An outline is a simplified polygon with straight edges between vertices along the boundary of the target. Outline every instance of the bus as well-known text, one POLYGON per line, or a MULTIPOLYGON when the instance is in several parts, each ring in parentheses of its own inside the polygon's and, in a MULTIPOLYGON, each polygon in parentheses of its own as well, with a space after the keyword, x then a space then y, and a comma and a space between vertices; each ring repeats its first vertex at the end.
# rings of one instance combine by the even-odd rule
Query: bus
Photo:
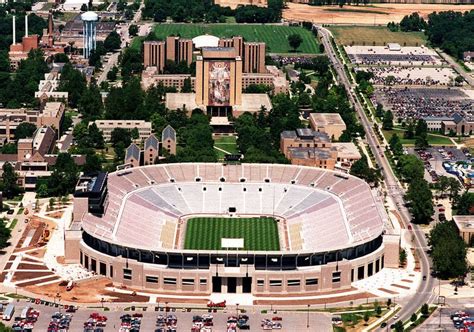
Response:
POLYGON ((15 311, 15 307, 14 304, 10 303, 11 304, 8 304, 3 313, 3 320, 10 320, 12 317, 15 311))
POLYGON ((30 306, 26 306, 22 311, 20 317, 20 318, 25 319, 27 318, 30 311, 31 311, 31 307, 30 306))

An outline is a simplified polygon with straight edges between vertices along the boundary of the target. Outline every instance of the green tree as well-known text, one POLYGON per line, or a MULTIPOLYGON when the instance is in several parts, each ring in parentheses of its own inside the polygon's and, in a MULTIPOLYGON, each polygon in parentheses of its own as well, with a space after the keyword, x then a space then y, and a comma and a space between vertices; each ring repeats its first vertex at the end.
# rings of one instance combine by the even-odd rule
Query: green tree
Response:
POLYGON ((415 136, 426 136, 428 132, 428 129, 427 124, 423 119, 419 119, 416 124, 415 131, 415 136))
POLYGON ((46 183, 41 183, 38 185, 37 183, 36 193, 37 193, 39 197, 47 197, 48 195, 48 188, 46 183))
POLYGON ((111 81, 115 81, 117 78, 118 72, 118 68, 115 66, 111 68, 107 74, 107 79, 111 81))
POLYGON ((78 179, 79 171, 78 173, 78 168, 74 161, 73 157, 68 153, 60 153, 57 157, 56 162, 53 167, 52 175, 48 179, 48 187, 51 195, 60 196, 68 194, 73 192, 78 179))
POLYGON ((290 46, 293 50, 295 53, 303 41, 302 37, 298 34, 296 33, 294 33, 288 36, 288 42, 290 46))
POLYGON ((415 322, 417 319, 417 314, 415 313, 413 313, 410 318, 411 323, 412 322, 415 322))
POLYGON ((83 171, 86 175, 87 174, 93 173, 101 170, 102 168, 102 159, 100 156, 93 152, 86 155, 86 161, 83 167, 83 171))
POLYGON ((12 165, 8 162, 6 162, 2 167, 3 172, 2 177, 1 188, 4 196, 8 198, 12 198, 18 194, 21 191, 17 183, 18 179, 17 173, 15 171, 12 165))
POLYGON ((399 257, 399 262, 400 266, 404 266, 406 262, 407 258, 407 254, 405 249, 401 249, 403 250, 400 250, 399 257))
POLYGON ((184 80, 183 85, 181 91, 183 93, 191 93, 192 91, 191 79, 189 77, 185 79, 184 80))
POLYGON ((112 31, 106 38, 104 41, 104 46, 106 50, 110 52, 111 51, 118 49, 120 49, 121 44, 121 40, 120 36, 116 31, 112 31))
POLYGON ((139 31, 139 29, 137 25, 133 24, 132 23, 129 27, 128 31, 129 35, 133 37, 133 36, 137 36, 139 31))
POLYGON ((430 232, 428 238, 428 244, 431 248, 430 254, 433 261, 433 270, 437 272, 438 277, 443 278, 452 278, 464 275, 467 271, 466 254, 467 253, 465 241, 459 236, 459 232, 454 222, 450 221, 444 221, 436 224, 430 232))
POLYGON ((424 175, 424 167, 423 162, 414 155, 409 154, 407 155, 402 155, 399 157, 399 161, 397 165, 402 176, 405 181, 409 183, 416 179, 422 179, 424 175))
POLYGON ((425 134, 423 134, 419 136, 416 136, 415 143, 415 148, 417 149, 421 149, 421 150, 425 149, 429 147, 429 142, 428 144, 427 135, 425 134))
POLYGON ((474 211, 474 194, 469 192, 470 191, 466 191, 454 201, 453 208, 456 212, 456 214, 463 215, 470 215, 474 214, 470 211, 474 211))
POLYGON ((126 129, 122 128, 114 128, 111 133, 111 137, 110 141, 113 147, 115 147, 121 143, 122 143, 123 149, 127 147, 132 143, 132 139, 130 131, 126 129))
POLYGON ((0 249, 3 249, 9 246, 9 240, 11 236, 11 230, 7 227, 6 226, 5 220, 0 220, 0 249))
POLYGON ((403 154, 403 146, 400 139, 397 134, 393 134, 390 139, 389 141, 389 145, 392 152, 395 156, 399 156, 403 154))
POLYGON ((14 143, 6 143, 1 149, 1 153, 4 154, 17 154, 17 145, 14 143))
POLYGON ((411 180, 410 184, 405 197, 410 203, 409 210, 413 217, 413 222, 419 224, 425 224, 429 223, 434 212, 433 206, 432 195, 429 185, 422 177, 418 177, 411 180))
POLYGON ((384 114, 383 118, 382 127, 385 130, 392 130, 393 128, 393 113, 389 110, 387 110, 384 114))
POLYGON ((427 303, 424 303, 422 306, 420 311, 423 316, 425 316, 425 317, 429 315, 429 307, 427 303))
POLYGON ((370 316, 368 312, 367 311, 365 312, 364 313, 363 319, 365 323, 364 325, 367 325, 370 318, 370 316))
POLYGON ((377 103, 376 108, 375 114, 376 116, 377 117, 381 119, 383 118, 385 112, 383 108, 383 105, 379 103, 377 103))
POLYGON ((375 312, 378 318, 379 316, 380 318, 382 311, 382 310, 381 306, 377 304, 375 307, 375 312))
POLYGON ((78 111, 82 114, 84 121, 92 121, 102 117, 103 111, 104 109, 100 92, 97 86, 92 83, 89 87, 85 89, 83 93, 78 102, 78 111))
POLYGON ((403 323, 402 321, 398 321, 394 324, 394 328, 395 332, 403 332, 404 330, 403 323))
POLYGON ((21 122, 17 127, 14 134, 15 140, 18 140, 24 138, 28 138, 32 137, 37 128, 35 124, 27 122, 21 122))
POLYGON ((130 131, 130 135, 133 140, 136 140, 140 138, 138 129, 136 127, 134 128, 130 131))
POLYGON ((462 188, 461 184, 458 180, 458 179, 453 177, 449 177, 448 180, 448 195, 450 199, 452 202, 457 200, 459 197, 459 192, 460 192, 462 188))

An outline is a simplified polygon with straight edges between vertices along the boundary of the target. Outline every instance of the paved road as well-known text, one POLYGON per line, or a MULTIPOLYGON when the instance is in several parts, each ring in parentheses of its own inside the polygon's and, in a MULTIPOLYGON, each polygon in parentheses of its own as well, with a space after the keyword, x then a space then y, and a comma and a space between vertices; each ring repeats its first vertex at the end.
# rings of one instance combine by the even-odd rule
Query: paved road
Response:
POLYGON ((453 68, 468 82, 471 87, 474 87, 474 78, 462 68, 460 64, 456 62, 453 58, 441 50, 440 49, 436 49, 436 51, 440 54, 443 59, 449 63, 452 68, 453 68))
MULTIPOLYGON (((404 190, 394 174, 390 166, 383 153, 383 149, 376 136, 373 130, 373 126, 367 117, 360 102, 353 91, 355 85, 350 83, 343 66, 340 60, 337 56, 331 42, 331 34, 329 30, 318 26, 318 31, 331 62, 338 75, 338 81, 345 86, 347 92, 351 103, 354 107, 365 130, 367 142, 375 157, 377 163, 380 167, 382 172, 388 193, 396 204, 399 213, 405 226, 410 224, 411 217, 407 209, 403 198, 404 194, 404 190)), ((422 281, 419 286, 415 295, 404 304, 399 314, 401 320, 405 320, 425 302, 433 302, 434 298, 432 291, 434 284, 434 278, 430 276, 431 262, 425 250, 418 250, 422 274, 426 276, 426 281, 422 281)), ((415 241, 414 242, 415 247, 419 248, 427 245, 424 233, 419 230, 418 226, 412 224, 413 232, 415 241)))

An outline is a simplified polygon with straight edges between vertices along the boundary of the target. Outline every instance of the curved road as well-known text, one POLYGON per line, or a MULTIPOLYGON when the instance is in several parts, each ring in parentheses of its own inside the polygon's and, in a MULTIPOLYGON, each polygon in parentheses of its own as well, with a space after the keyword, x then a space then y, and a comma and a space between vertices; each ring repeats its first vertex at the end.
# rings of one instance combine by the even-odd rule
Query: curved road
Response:
POLYGON ((383 148, 374 132, 371 121, 367 117, 359 100, 353 91, 355 85, 351 84, 344 69, 344 65, 336 54, 331 41, 332 36, 330 31, 320 26, 313 26, 317 29, 330 61, 337 74, 337 79, 339 83, 344 85, 351 103, 354 107, 365 130, 366 134, 367 143, 374 155, 377 162, 381 169, 387 189, 387 193, 392 199, 397 206, 397 210, 401 217, 403 225, 400 225, 405 228, 410 224, 412 228, 412 232, 414 236, 413 247, 417 248, 418 255, 422 274, 426 276, 426 280, 420 282, 415 294, 409 298, 405 299, 401 310, 398 314, 401 320, 405 321, 424 303, 430 303, 434 301, 436 297, 432 292, 435 280, 431 275, 431 260, 426 252, 427 246, 427 242, 424 234, 417 225, 411 223, 411 217, 409 211, 405 208, 404 194, 404 190, 400 183, 397 179, 383 153, 383 148))

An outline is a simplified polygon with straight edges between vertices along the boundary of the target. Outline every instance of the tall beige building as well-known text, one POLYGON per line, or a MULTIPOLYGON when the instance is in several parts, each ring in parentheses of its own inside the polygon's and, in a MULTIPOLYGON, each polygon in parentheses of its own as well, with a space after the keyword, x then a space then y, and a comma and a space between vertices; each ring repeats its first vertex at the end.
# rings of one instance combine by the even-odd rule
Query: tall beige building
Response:
POLYGON ((244 42, 243 37, 239 36, 234 36, 233 38, 219 39, 219 47, 230 47, 235 48, 238 56, 240 56, 243 62, 243 73, 266 73, 265 62, 265 58, 266 44, 262 42, 244 42))
POLYGON ((196 104, 205 106, 208 114, 215 116, 225 116, 232 113, 232 106, 242 104, 242 61, 234 48, 216 47, 218 48, 202 48, 202 55, 197 57, 196 66, 196 81, 195 85, 196 97, 196 104))
POLYGON ((185 61, 189 67, 193 60, 193 44, 191 39, 182 39, 176 36, 168 36, 165 41, 145 41, 143 45, 143 59, 145 68, 151 66, 156 66, 161 73, 163 71, 167 61, 172 61, 177 63, 185 61))
POLYGON ((165 49, 166 45, 164 41, 144 41, 144 66, 146 67, 153 66, 157 67, 160 72, 162 72, 164 68, 165 64, 165 49))

